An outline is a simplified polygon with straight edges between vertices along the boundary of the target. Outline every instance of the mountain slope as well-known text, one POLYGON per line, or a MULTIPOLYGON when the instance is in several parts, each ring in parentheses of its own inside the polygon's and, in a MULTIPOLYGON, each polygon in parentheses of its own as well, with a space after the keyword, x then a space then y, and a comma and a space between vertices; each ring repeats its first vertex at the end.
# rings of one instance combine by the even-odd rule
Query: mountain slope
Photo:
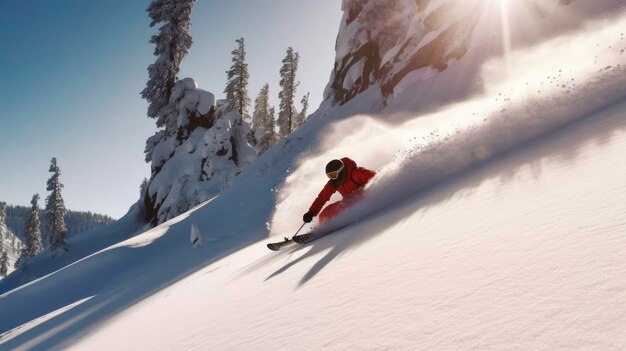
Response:
MULTIPOLYGON (((626 104, 621 103, 587 118, 567 128, 449 180, 342 231, 309 245, 272 254, 260 242, 181 275, 209 252, 223 252, 225 242, 207 242, 200 250, 181 243, 188 240, 189 229, 180 223, 160 227, 56 274, 58 280, 72 272, 78 284, 69 296, 81 290, 82 295, 48 301, 40 321, 29 315, 21 329, 2 324, 3 349, 46 349, 73 344, 69 349, 188 350, 225 349, 385 349, 542 349, 573 348, 622 350, 626 343, 621 327, 626 321, 626 280, 626 262, 621 258, 626 246, 626 212, 622 200, 626 194, 626 168, 620 162, 626 149, 626 104), (145 285, 154 287, 156 276, 169 276, 173 270, 179 273, 175 283, 144 299, 145 285), (100 284, 98 279, 121 259, 132 269, 100 284), (154 259, 146 250, 166 256, 154 259), (158 274, 145 274, 154 269, 158 274)), ((2 309, 11 313, 28 296, 17 292, 2 295, 2 309)), ((53 297, 57 288, 43 281, 24 287, 26 293, 40 287, 53 297)), ((186 220, 201 224, 197 211, 186 220)))
POLYGON ((265 252, 263 245, 254 245, 212 264, 128 310, 75 344, 73 349, 148 349, 152 350, 263 349, 576 349, 622 350, 626 345, 622 326, 626 324, 626 262, 622 259, 626 247, 625 166, 620 161, 626 151, 626 104, 621 104, 591 117, 530 146, 457 177, 372 218, 310 245, 278 254, 265 252))

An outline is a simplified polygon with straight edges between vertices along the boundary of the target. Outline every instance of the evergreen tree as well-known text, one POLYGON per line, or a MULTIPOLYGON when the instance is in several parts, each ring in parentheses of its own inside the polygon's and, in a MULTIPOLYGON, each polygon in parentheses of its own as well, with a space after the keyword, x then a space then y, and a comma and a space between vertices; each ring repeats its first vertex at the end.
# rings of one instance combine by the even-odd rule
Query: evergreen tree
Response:
POLYGON ((2 245, 3 241, 5 237, 8 239, 8 231, 9 231, 6 224, 6 203, 4 202, 0 202, 0 248, 2 245))
POLYGON ((140 198, 142 201, 145 197, 148 191, 148 188, 149 184, 147 178, 144 178, 144 179, 140 185, 140 198))
POLYGON ((195 0, 155 0, 146 8, 151 19, 150 28, 160 23, 159 34, 152 36, 150 43, 155 44, 154 54, 158 59, 148 67, 149 77, 146 87, 141 93, 142 97, 149 102, 148 117, 157 118, 157 126, 161 127, 166 125, 165 115, 159 113, 161 109, 169 103, 171 90, 176 82, 182 60, 186 55, 193 42, 189 33, 191 25, 191 13, 195 0))
POLYGON ((269 104, 269 84, 266 83, 255 100, 255 107, 252 120, 255 133, 255 138, 257 141, 257 145, 259 149, 259 154, 261 154, 268 150, 274 143, 276 138, 275 133, 274 110, 269 104))
POLYGON ((310 96, 310 93, 305 94, 301 99, 302 109, 300 113, 299 112, 295 120, 295 128, 293 129, 300 127, 305 121, 307 117, 307 115, 309 103, 308 101, 310 96))
POLYGON ((249 78, 248 65, 246 62, 246 52, 245 50, 244 37, 236 40, 238 47, 231 52, 233 64, 227 72, 227 83, 224 91, 228 102, 228 111, 236 111, 249 122, 249 117, 247 113, 248 106, 250 105, 250 99, 248 93, 248 82, 249 78))
POLYGON ((268 137, 264 141, 261 145, 260 144, 262 153, 266 151, 277 142, 278 137, 275 126, 276 115, 274 106, 269 109, 269 114, 267 122, 268 137))
MULTIPOLYGON (((0 201, 0 252, 3 258, 7 255, 6 250, 7 246, 10 250, 14 245, 15 241, 15 237, 8 228, 6 224, 6 203, 0 201), (12 237, 13 242, 9 245, 9 238, 12 237)), ((0 275, 6 276, 7 268, 6 269, 7 262, 0 260, 0 275)))
POLYGON ((264 128, 266 122, 269 115, 269 85, 267 82, 262 88, 259 93, 255 101, 255 105, 253 114, 252 119, 252 128, 256 130, 264 128))
POLYGON ((6 251, 2 251, 2 253, 0 259, 0 276, 5 278, 8 273, 8 256, 6 251))
POLYGON ((22 253, 22 257, 33 257, 43 249, 41 237, 40 221, 39 214, 39 207, 38 203, 39 199, 39 195, 35 194, 31 201, 31 205, 25 225, 26 246, 22 253))
POLYGON ((46 201, 45 213, 47 224, 47 241, 53 251, 65 246, 65 241, 67 234, 67 229, 65 221, 66 211, 61 193, 63 186, 60 182, 60 168, 58 167, 56 158, 52 158, 49 172, 53 173, 47 184, 47 190, 51 192, 46 201))
POLYGON ((299 84, 296 80, 296 73, 299 61, 299 54, 293 51, 293 48, 289 47, 286 56, 282 61, 283 65, 280 70, 280 75, 281 79, 279 83, 282 89, 279 94, 280 104, 278 117, 279 137, 286 137, 295 129, 294 118, 296 114, 294 103, 296 89, 299 84))

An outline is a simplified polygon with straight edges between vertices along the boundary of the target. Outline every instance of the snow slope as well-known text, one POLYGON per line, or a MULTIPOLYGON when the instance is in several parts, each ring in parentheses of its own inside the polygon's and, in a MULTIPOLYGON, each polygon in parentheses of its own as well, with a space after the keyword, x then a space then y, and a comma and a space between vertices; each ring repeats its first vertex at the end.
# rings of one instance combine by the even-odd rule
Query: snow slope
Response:
POLYGON ((8 276, 0 281, 0 295, 17 287, 48 275, 66 266, 82 259, 112 245, 125 240, 142 231, 145 224, 140 218, 137 206, 132 206, 128 213, 122 218, 112 224, 79 234, 67 239, 67 244, 70 249, 69 252, 52 253, 50 250, 45 250, 33 258, 29 259, 17 269, 15 273, 8 276))
POLYGON ((208 266, 113 318, 70 349, 186 350, 299 349, 456 349, 577 349, 622 350, 626 347, 626 261, 623 256, 626 249, 626 168, 623 161, 626 150, 626 103, 601 112, 540 142, 449 181, 386 212, 307 247, 276 254, 266 252, 264 245, 254 245, 208 266))
MULTIPOLYGON (((576 349, 623 350, 626 344, 623 328, 626 323, 626 260, 622 259, 626 244, 626 166, 621 162, 626 151, 626 102, 602 111, 526 147, 453 178, 375 216, 313 244, 277 253, 268 252, 262 241, 204 265, 198 263, 201 252, 179 244, 175 250, 163 248, 188 239, 186 227, 168 222, 170 235, 157 238, 168 226, 160 227, 82 264, 92 290, 71 298, 56 298, 41 304, 47 307, 21 320, 2 321, 2 349, 147 350, 335 349, 576 349), (128 260, 123 251, 133 251, 140 268, 131 264, 130 272, 97 284, 99 277, 120 259, 128 260), (179 281, 137 302, 146 285, 155 286, 149 269, 166 276, 176 269, 179 281), (144 249, 157 245, 168 260, 146 256, 144 249), (189 275, 181 274, 182 267, 200 267, 189 275)), ((42 281, 1 297, 2 310, 13 314, 38 284, 53 297, 56 287, 42 281)), ((214 251, 224 250, 224 243, 212 243, 200 249, 214 251)), ((63 270, 80 272, 78 264, 63 270)), ((73 289, 65 287, 66 295, 73 295, 73 289)), ((33 312, 39 303, 31 300, 33 312)))
MULTIPOLYGON (((62 349, 88 350, 395 349, 577 349, 623 350, 626 346, 626 260, 621 256, 626 248, 626 164, 626 76, 624 72, 625 16, 612 21, 590 24, 584 31, 566 34, 545 43, 516 52, 506 60, 537 60, 522 72, 507 72, 508 79, 502 79, 502 59, 484 65, 484 93, 425 115, 406 113, 411 90, 418 82, 408 78, 390 106, 382 108, 379 89, 369 89, 339 108, 323 105, 308 123, 253 163, 218 197, 147 232, 111 246, 102 246, 77 262, 44 273, 51 258, 36 258, 30 268, 39 270, 39 278, 21 286, 15 273, 2 286, 0 325, 0 350, 39 350, 62 349), (377 168, 381 176, 372 184, 363 202, 334 223, 363 217, 360 222, 312 244, 278 253, 269 252, 264 244, 292 232, 324 181, 320 170, 326 160, 346 153, 365 166, 377 168), (194 249, 189 238, 194 224, 201 234, 201 245, 194 249), (339 138, 339 130, 351 130, 349 137, 339 138), (565 57, 564 52, 584 53, 565 57)), ((111 234, 123 239, 123 229, 112 229, 111 234)))

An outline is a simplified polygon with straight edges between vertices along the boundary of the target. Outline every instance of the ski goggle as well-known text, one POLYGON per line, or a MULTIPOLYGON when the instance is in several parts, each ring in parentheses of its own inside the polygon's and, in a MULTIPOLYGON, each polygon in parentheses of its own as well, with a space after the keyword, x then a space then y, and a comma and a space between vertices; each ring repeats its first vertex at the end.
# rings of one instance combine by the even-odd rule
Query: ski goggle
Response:
POLYGON ((340 168, 336 171, 334 171, 326 173, 329 179, 334 180, 338 178, 340 173, 344 168, 344 167, 343 163, 340 168))

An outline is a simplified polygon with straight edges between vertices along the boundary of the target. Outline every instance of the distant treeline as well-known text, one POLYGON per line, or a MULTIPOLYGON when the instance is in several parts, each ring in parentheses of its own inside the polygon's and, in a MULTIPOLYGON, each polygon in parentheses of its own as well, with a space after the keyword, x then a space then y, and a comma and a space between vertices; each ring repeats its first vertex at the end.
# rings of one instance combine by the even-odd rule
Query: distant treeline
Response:
MULTIPOLYGON (((108 216, 94 213, 68 210, 65 218, 65 222, 67 226, 68 234, 68 238, 80 233, 98 228, 110 224, 116 220, 108 216)), ((28 213, 29 208, 24 206, 9 206, 5 207, 7 216, 6 221, 7 226, 23 243, 25 239, 24 232, 24 226, 28 213)), ((47 234, 47 228, 43 220, 41 226, 41 231, 44 236, 47 234)), ((43 208, 40 212, 40 218, 46 218, 43 208)))

